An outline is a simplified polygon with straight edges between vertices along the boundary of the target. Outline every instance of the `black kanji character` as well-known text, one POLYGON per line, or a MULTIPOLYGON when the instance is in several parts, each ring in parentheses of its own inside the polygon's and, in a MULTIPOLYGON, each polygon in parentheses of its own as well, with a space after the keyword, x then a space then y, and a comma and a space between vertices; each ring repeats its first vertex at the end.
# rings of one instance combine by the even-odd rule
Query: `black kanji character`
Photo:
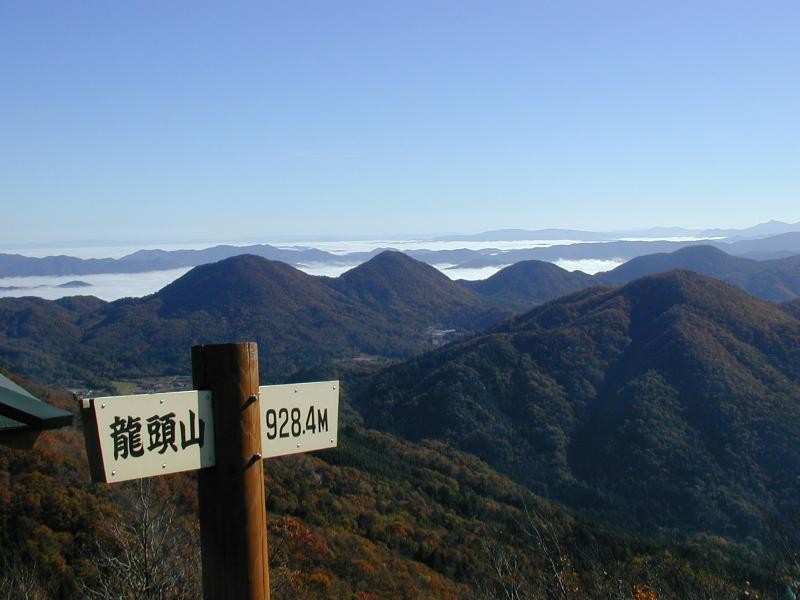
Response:
POLYGON ((148 450, 151 451, 157 449, 160 454, 164 454, 169 447, 174 451, 178 451, 175 442, 176 438, 175 421, 175 413, 173 412, 162 416, 155 415, 147 419, 147 425, 149 437, 149 443, 148 450))
POLYGON ((190 410, 189 413, 189 436, 187 439, 186 431, 186 427, 183 421, 180 422, 181 438, 181 446, 183 450, 190 445, 198 445, 202 448, 204 444, 204 437, 205 421, 198 418, 199 424, 199 436, 195 431, 195 424, 196 414, 190 410))
POLYGON ((112 431, 111 435, 114 446, 114 459, 133 457, 139 457, 144 454, 144 450, 141 439, 141 418, 128 416, 127 420, 115 415, 114 421, 110 426, 112 431))

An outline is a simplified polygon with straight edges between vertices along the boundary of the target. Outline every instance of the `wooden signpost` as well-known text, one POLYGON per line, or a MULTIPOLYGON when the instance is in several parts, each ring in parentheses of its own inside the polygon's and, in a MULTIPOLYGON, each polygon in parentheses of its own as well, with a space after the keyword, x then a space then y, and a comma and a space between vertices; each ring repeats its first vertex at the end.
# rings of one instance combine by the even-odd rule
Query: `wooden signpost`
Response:
POLYGON ((269 600, 267 521, 262 458, 336 447, 338 435, 339 382, 335 381, 259 387, 257 345, 250 343, 193 346, 192 365, 194 391, 87 399, 80 406, 93 481, 109 483, 197 469, 203 573, 203 593, 205 600, 269 600))

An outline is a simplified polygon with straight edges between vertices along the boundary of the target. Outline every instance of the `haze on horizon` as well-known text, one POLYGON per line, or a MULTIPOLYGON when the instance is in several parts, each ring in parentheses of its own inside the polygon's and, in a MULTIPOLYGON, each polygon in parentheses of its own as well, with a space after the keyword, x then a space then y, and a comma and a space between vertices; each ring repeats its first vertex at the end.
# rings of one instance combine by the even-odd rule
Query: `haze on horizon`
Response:
POLYGON ((791 1, 664 3, 615 2, 389 3, 244 3, 224 7, 186 2, 70 5, 49 0, 37 3, 8 2, 0 5, 0 22, 6 24, 0 40, 0 198, 6 213, 0 233, 5 245, 84 240, 255 240, 471 233, 502 228, 562 228, 607 231, 665 226, 690 228, 746 227, 771 219, 800 222, 800 114, 800 5, 791 1))

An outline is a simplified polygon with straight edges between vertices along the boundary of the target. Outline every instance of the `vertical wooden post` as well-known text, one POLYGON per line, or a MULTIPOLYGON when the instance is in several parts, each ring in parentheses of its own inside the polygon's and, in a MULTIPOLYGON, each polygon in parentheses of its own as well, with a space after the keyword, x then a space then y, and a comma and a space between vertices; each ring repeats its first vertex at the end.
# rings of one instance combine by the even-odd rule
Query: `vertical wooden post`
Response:
POLYGON ((245 343, 193 346, 192 351, 193 384, 195 389, 212 391, 216 462, 216 467, 200 470, 198 474, 199 509, 201 534, 203 595, 205 600, 269 600, 268 545, 264 479, 260 445, 261 430, 258 391, 259 386, 257 344, 245 343))

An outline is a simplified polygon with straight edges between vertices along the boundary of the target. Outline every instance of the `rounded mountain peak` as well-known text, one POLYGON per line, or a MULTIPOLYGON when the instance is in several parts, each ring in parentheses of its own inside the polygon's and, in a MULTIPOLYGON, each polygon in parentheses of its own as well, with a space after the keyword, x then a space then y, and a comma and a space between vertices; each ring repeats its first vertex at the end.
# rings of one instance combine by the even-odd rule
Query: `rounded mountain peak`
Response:
POLYGON ((418 286, 422 282, 442 284, 448 284, 452 283, 450 279, 435 268, 427 264, 414 259, 401 252, 393 250, 385 250, 364 263, 344 273, 339 279, 347 286, 361 286, 395 288, 408 285, 418 286))
POLYGON ((396 251, 384 251, 362 264, 350 270, 331 282, 336 289, 348 296, 391 314, 427 314, 432 322, 461 322, 473 319, 473 325, 483 322, 482 317, 475 321, 475 315, 484 313, 490 306, 484 299, 449 278, 434 267, 396 251), (457 319, 452 318, 453 311, 471 316, 457 319))
POLYGON ((274 302, 282 297, 288 300, 294 297, 324 293, 327 288, 314 278, 285 263, 245 254, 236 256, 214 263, 198 266, 154 295, 162 300, 164 309, 170 312, 201 310, 229 310, 233 307, 243 307, 249 304, 261 304, 274 302))

